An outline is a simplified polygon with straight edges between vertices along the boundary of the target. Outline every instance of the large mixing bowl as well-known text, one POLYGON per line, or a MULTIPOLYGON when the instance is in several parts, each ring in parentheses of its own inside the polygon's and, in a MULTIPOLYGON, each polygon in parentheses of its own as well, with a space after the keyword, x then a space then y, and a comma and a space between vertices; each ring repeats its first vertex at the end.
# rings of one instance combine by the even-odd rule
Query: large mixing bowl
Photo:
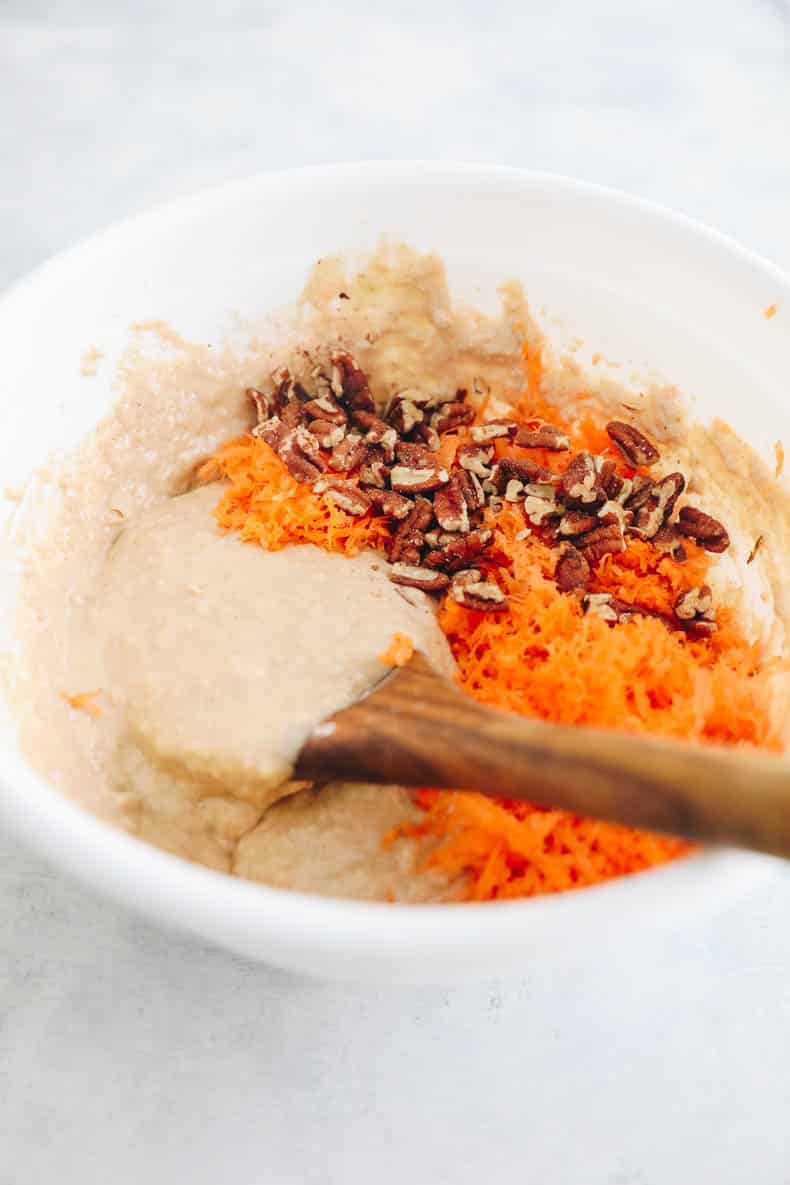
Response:
MULTIPOLYGON (((489 303, 498 281, 520 277, 557 341, 578 336, 606 357, 653 369, 695 397, 700 418, 721 413, 767 458, 777 437, 790 441, 790 282, 784 274, 721 236, 662 209, 613 192, 549 175, 483 166, 386 162, 306 169, 259 177, 183 200, 120 224, 44 265, 5 296, 0 305, 0 466, 5 486, 21 481, 54 449, 61 450, 83 437, 107 411, 113 399, 111 364, 90 381, 80 376, 79 354, 94 343, 111 359, 122 349, 130 322, 161 318, 195 340, 218 342, 236 314, 253 317, 295 299, 313 260, 331 251, 371 248, 383 231, 444 255, 455 295, 489 303), (762 310, 777 302, 780 315, 767 321, 762 310)), ((1 719, 0 823, 57 865, 159 923, 178 927, 251 958, 323 976, 376 980, 438 980, 464 974, 491 975, 589 943, 591 958, 608 935, 622 943, 631 927, 678 928, 733 899, 763 875, 770 862, 735 852, 709 851, 652 872, 564 895, 501 904, 416 907, 321 899, 243 882, 158 851, 86 814, 42 781, 18 752, 12 722, 1 719)))

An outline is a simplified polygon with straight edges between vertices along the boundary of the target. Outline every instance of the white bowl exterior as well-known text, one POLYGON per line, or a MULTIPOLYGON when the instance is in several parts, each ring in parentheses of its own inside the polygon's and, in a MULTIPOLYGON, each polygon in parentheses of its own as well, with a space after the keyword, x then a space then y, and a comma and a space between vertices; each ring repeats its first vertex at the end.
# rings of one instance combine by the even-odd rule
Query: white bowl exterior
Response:
MULTIPOLYGON (((694 398, 700 418, 723 414, 767 459, 777 438, 790 439, 790 406, 786 393, 790 338, 785 319, 767 322, 762 311, 773 302, 790 308, 790 282, 781 272, 718 235, 666 211, 618 194, 553 176, 481 166, 391 162, 330 167, 267 175, 175 203, 119 225, 46 264, 0 301, 0 456, 4 485, 22 480, 53 450, 68 448, 89 431, 113 402, 112 363, 126 344, 131 321, 166 320, 187 338, 215 343, 239 324, 296 298, 312 261, 325 254, 373 247, 382 231, 446 257, 454 296, 491 306, 498 282, 515 275, 548 315, 550 335, 559 343, 578 335, 590 350, 622 361, 625 382, 632 365, 676 383, 694 398), (79 376, 80 353, 93 344, 107 355, 95 378, 79 376)), ((0 817, 24 839, 93 886, 160 920, 254 959, 314 974, 358 979, 414 981, 499 973, 572 944, 592 943, 635 923, 675 927, 693 912, 719 907, 766 871, 770 862, 742 854, 710 853, 635 878, 564 896, 490 906, 406 907, 323 900, 240 882, 156 851, 92 818, 47 787, 18 755, 9 722, 4 723, 0 759, 0 817)))

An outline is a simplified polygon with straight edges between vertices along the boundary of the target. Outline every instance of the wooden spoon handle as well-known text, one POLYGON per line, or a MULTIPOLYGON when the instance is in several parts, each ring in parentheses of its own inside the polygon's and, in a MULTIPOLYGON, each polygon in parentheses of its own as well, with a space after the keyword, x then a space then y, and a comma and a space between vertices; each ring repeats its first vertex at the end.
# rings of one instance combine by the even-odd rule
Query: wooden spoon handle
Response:
POLYGON ((670 742, 613 732, 554 725, 484 708, 436 675, 425 659, 418 655, 365 699, 321 726, 301 750, 296 777, 469 789, 495 796, 521 799, 594 817, 708 842, 729 843, 790 858, 790 770, 783 760, 769 755, 740 753, 689 743, 670 742))

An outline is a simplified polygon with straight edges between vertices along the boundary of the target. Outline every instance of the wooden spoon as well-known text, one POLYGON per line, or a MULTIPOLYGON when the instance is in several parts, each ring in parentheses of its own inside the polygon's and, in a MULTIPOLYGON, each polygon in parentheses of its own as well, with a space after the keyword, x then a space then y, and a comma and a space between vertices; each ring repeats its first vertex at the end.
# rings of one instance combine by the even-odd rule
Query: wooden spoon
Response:
POLYGON ((405 667, 390 672, 365 698, 319 725, 300 751, 294 775, 298 778, 474 790, 493 796, 520 799, 597 818, 712 843, 727 843, 790 858, 790 767, 779 757, 598 730, 555 725, 485 708, 436 673, 422 654, 416 653, 405 667))

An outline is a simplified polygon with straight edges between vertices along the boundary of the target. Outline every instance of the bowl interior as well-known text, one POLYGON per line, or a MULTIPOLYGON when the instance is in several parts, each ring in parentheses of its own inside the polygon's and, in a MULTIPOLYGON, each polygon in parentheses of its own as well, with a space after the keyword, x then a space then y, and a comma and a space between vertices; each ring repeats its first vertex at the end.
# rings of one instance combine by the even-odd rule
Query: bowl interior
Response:
MULTIPOLYGON (((762 312, 772 302, 790 304, 790 284, 780 272, 722 238, 679 217, 611 192, 549 176, 486 167, 387 163, 306 170, 255 179, 185 200, 120 225, 59 257, 24 281, 0 303, 4 363, 0 377, 0 460, 6 486, 21 481, 52 452, 77 442, 113 404, 113 362, 125 347, 131 321, 165 320, 186 337, 211 344, 244 332, 243 324, 296 298, 311 264, 325 253, 366 250, 385 232, 445 257, 454 297, 490 307, 500 281, 514 276, 524 281, 534 309, 558 346, 581 338, 580 360, 595 350, 618 363, 612 371, 626 383, 650 376, 672 381, 693 398, 700 418, 721 414, 768 459, 778 438, 790 439, 790 408, 784 396, 790 337, 780 317, 768 322, 762 312), (80 376, 80 355, 92 345, 104 353, 95 378, 80 376)), ((158 918, 256 958, 322 974, 368 977, 432 978, 461 970, 486 974, 535 954, 539 942, 555 944, 565 926, 580 934, 591 911, 605 929, 635 912, 673 926, 683 910, 715 905, 766 868, 757 858, 713 853, 638 878, 569 896, 500 906, 409 909, 324 901, 247 885, 184 863, 114 832, 53 794, 16 755, 10 722, 1 720, 0 811, 18 832, 83 878, 158 918)), ((9 629, 13 585, 6 551, 4 629, 9 629)), ((9 520, 14 506, 8 501, 0 513, 9 520)))

